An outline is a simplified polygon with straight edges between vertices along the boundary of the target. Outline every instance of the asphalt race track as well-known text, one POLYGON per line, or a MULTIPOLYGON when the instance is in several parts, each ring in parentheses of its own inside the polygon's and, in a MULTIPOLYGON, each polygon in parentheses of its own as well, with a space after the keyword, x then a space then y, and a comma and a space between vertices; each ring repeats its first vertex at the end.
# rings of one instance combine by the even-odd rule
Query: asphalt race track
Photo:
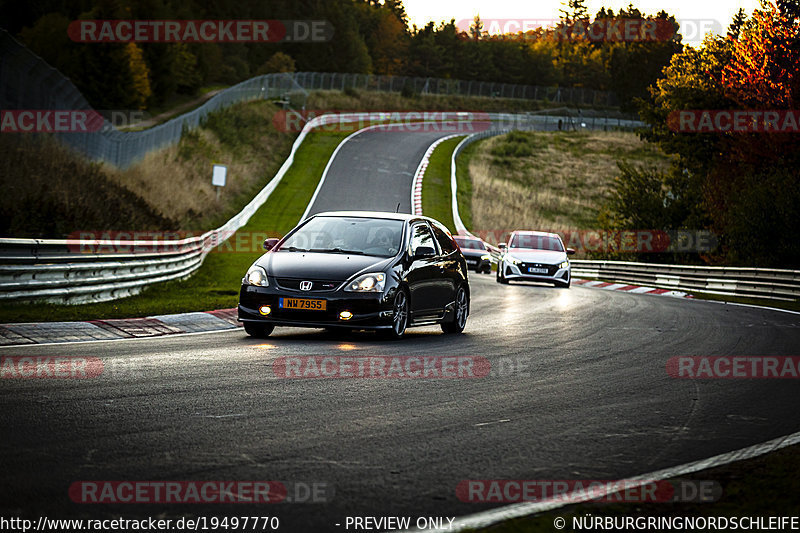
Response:
POLYGON ((453 134, 449 131, 435 131, 442 126, 435 124, 427 126, 431 131, 407 131, 409 125, 386 126, 370 129, 352 137, 341 148, 331 163, 325 180, 309 210, 309 215, 332 210, 366 210, 394 212, 400 203, 399 213, 411 213, 410 195, 414 172, 427 149, 435 140, 453 134))
MULTIPOLYGON (((366 331, 340 336, 319 330, 278 328, 268 340, 255 340, 238 331, 122 341, 1 348, 0 356, 93 356, 103 360, 104 372, 94 379, 3 379, 0 383, 1 460, 0 515, 98 518, 208 516, 279 516, 281 532, 343 531, 346 516, 463 516, 499 505, 460 502, 455 491, 459 481, 474 479, 620 479, 715 455, 800 430, 798 380, 678 380, 667 375, 666 364, 670 357, 689 355, 797 356, 800 343, 800 315, 747 307, 577 287, 562 289, 533 284, 498 285, 492 276, 473 274, 471 315, 463 336, 443 335, 437 326, 411 330, 401 342, 382 341, 366 331), (80 480, 278 480, 290 487, 325 483, 326 502, 265 504, 78 504, 69 500, 69 485, 80 480), (489 359, 493 373, 481 379, 283 379, 272 371, 276 358, 297 355, 332 356, 475 356, 489 359)), ((361 134, 338 153, 382 154, 375 163, 381 165, 404 147, 421 157, 420 142, 361 134)), ((334 160, 327 182, 341 198, 374 198, 363 190, 343 190, 346 176, 369 176, 367 155, 357 164, 334 160)), ((388 176, 407 189, 416 163, 410 160, 388 176)), ((322 189, 314 209, 330 209, 333 193, 322 189)), ((408 212, 409 193, 392 202, 408 212)), ((370 205, 354 201, 340 207, 363 208, 370 205)))

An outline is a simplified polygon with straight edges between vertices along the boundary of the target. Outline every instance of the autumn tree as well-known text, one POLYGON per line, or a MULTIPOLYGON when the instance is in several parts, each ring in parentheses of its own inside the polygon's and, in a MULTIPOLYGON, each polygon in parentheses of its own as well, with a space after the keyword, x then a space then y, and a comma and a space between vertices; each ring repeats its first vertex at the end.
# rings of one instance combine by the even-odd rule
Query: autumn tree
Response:
POLYGON ((700 48, 688 48, 674 56, 653 90, 651 100, 642 106, 641 116, 650 126, 645 138, 659 143, 664 150, 679 156, 672 176, 684 177, 687 194, 696 200, 683 225, 695 230, 706 225, 719 235, 722 248, 712 260, 733 264, 789 266, 800 264, 800 246, 796 237, 800 229, 800 149, 796 133, 735 131, 699 133, 679 131, 669 119, 681 110, 790 110, 797 105, 800 64, 798 60, 798 19, 788 11, 783 11, 774 3, 769 3, 754 12, 752 17, 742 24, 739 32, 733 31, 726 37, 707 37, 700 48))

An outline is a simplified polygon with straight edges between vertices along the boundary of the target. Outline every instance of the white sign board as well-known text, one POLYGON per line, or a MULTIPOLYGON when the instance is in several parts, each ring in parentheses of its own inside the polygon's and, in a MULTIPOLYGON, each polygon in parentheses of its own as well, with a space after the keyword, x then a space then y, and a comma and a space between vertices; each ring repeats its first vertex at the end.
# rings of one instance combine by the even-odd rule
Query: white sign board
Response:
POLYGON ((227 167, 223 165, 213 165, 212 185, 220 187, 224 187, 226 184, 226 179, 227 167))

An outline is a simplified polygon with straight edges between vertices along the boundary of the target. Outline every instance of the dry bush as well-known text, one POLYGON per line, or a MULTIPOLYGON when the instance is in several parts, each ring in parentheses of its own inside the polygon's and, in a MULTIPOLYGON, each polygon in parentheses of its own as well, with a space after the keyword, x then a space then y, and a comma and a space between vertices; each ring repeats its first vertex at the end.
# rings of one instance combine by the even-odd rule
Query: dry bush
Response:
POLYGON ((151 154, 135 166, 115 174, 113 180, 136 192, 159 213, 178 220, 182 229, 199 231, 220 225, 240 210, 273 176, 288 155, 295 134, 277 131, 272 122, 277 107, 268 101, 246 104, 237 104, 216 114, 202 127, 184 135, 179 144, 151 154), (213 164, 227 165, 226 186, 220 190, 220 200, 216 199, 216 188, 211 183, 213 164))
POLYGON ((108 177, 114 173, 101 164, 91 162, 49 138, 23 135, 2 134, 0 138, 0 183, 3 193, 0 197, 0 235, 9 237, 48 238, 64 238, 77 231, 100 231, 112 229, 137 230, 177 230, 175 219, 161 215, 139 196, 108 177))

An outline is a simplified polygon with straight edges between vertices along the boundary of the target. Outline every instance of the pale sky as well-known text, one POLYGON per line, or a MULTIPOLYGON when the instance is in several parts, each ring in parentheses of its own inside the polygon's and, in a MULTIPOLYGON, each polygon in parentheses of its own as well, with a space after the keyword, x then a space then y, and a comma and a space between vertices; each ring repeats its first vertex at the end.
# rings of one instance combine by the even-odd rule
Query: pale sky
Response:
MULTIPOLYGON (((455 18, 457 24, 463 20, 472 20, 477 13, 484 20, 511 21, 532 24, 542 20, 558 19, 560 9, 566 9, 566 1, 556 0, 403 0, 403 4, 408 15, 410 23, 422 28, 430 19, 437 23, 455 18)), ((699 45, 706 28, 719 33, 724 33, 739 7, 743 7, 749 16, 755 8, 760 5, 759 0, 617 0, 588 0, 586 4, 590 15, 594 16, 601 7, 612 8, 615 12, 631 3, 638 9, 648 15, 654 15, 663 9, 685 23, 680 24, 685 44, 699 45)))

